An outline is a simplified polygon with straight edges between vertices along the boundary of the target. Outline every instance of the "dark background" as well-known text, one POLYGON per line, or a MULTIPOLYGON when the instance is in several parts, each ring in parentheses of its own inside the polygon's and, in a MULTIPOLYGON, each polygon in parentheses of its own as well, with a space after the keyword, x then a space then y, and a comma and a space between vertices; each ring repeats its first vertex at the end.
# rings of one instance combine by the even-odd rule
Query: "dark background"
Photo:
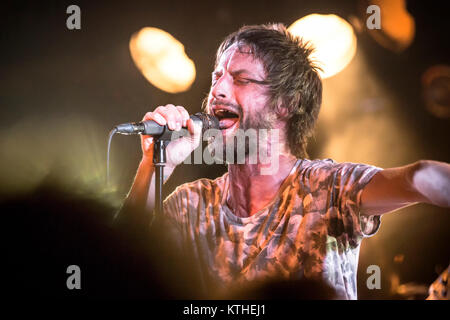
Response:
MULTIPOLYGON (((113 139, 111 168, 114 189, 104 190, 107 133, 117 123, 140 120, 145 113, 160 105, 171 103, 184 106, 192 113, 200 110, 201 101, 209 90, 211 73, 216 49, 225 36, 245 24, 280 22, 289 25, 302 16, 312 13, 333 13, 345 18, 358 15, 356 1, 261 1, 129 1, 119 2, 76 1, 18 1, 2 2, 0 20, 2 49, 0 53, 0 104, 1 192, 7 197, 33 192, 34 188, 46 181, 55 181, 58 186, 75 194, 88 194, 104 201, 112 208, 117 208, 130 186, 141 155, 138 137, 118 136, 113 139), (131 35, 144 26, 157 27, 167 31, 184 44, 187 55, 196 63, 197 78, 189 91, 177 94, 166 93, 149 84, 132 62, 128 46, 131 35), (66 7, 76 3, 81 9, 81 30, 67 30, 66 25, 66 7)), ((356 76, 358 81, 376 81, 378 90, 358 90, 358 97, 346 94, 335 98, 340 104, 358 108, 365 99, 389 102, 375 112, 363 115, 366 122, 389 118, 389 131, 379 135, 369 127, 355 129, 357 134, 340 142, 341 154, 330 153, 326 146, 338 132, 358 122, 358 118, 337 110, 331 122, 318 122, 316 137, 309 145, 310 158, 333 158, 339 161, 363 162, 383 167, 402 165, 421 159, 430 159, 449 162, 448 133, 449 119, 438 118, 429 113, 424 106, 420 77, 428 67, 438 64, 449 64, 447 12, 441 3, 426 1, 408 1, 408 9, 415 19, 416 33, 413 44, 402 53, 394 53, 380 46, 365 32, 358 33, 358 54, 363 54, 366 68, 356 76), (370 150, 364 157, 353 156, 361 145, 370 150), (375 147, 371 148, 365 141, 373 141, 375 147)), ((392 274, 398 274, 401 283, 413 282, 428 286, 448 264, 450 257, 448 227, 450 220, 448 209, 417 205, 384 217, 382 226, 377 235, 363 242, 359 270, 359 297, 363 299, 400 298, 389 291, 392 274), (366 267, 372 264, 380 265, 382 274, 382 290, 367 290, 365 283, 367 278, 366 267), (392 259, 399 254, 405 255, 402 263, 397 263, 392 259)), ((32 220, 11 215, 13 210, 2 207, 3 226, 16 241, 7 238, 3 244, 11 254, 6 261, 22 249, 30 256, 25 265, 40 264, 43 273, 40 284, 56 275, 65 284, 65 266, 77 263, 70 254, 60 254, 65 248, 43 250, 43 246, 50 246, 68 234, 62 232, 59 239, 47 222, 55 220, 47 212, 32 220), (45 245, 34 242, 35 238, 43 239, 45 245)), ((76 215, 66 220, 63 210, 57 218, 57 228, 68 228, 75 238, 67 250, 89 251, 103 229, 101 222, 90 228, 90 221, 76 215), (84 235, 74 231, 73 221, 83 225, 84 235)), ((166 186, 166 193, 181 183, 204 177, 215 178, 225 172, 225 166, 181 165, 166 186)), ((85 263, 91 282, 104 271, 105 260, 97 261, 89 254, 76 256, 85 263)), ((354 62, 348 69, 328 81, 328 87, 353 76, 357 70, 354 62)), ((18 271, 24 265, 6 270, 14 279, 19 279, 18 271)), ((46 195, 60 195, 51 188, 43 190, 46 195)), ((109 221, 106 216, 99 214, 98 221, 109 221)), ((325 98, 322 113, 326 110, 329 99, 325 98)), ((31 288, 18 281, 17 287, 31 288)), ((107 240, 101 248, 109 246, 107 240)))

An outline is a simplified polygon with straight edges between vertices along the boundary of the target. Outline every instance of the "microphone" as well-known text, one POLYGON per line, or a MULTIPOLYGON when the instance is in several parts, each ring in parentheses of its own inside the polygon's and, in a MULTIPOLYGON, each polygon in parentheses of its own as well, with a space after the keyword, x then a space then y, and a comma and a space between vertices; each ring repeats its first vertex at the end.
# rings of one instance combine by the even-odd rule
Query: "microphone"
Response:
MULTIPOLYGON (((156 122, 152 120, 146 120, 148 121, 126 123, 115 126, 114 130, 118 133, 128 135, 135 134, 139 134, 155 136, 160 136, 166 133, 172 132, 172 130, 168 129, 167 125, 161 125, 156 122)), ((198 113, 194 114, 189 117, 197 124, 201 125, 202 129, 202 134, 209 129, 219 129, 219 120, 214 116, 204 113, 198 113)))

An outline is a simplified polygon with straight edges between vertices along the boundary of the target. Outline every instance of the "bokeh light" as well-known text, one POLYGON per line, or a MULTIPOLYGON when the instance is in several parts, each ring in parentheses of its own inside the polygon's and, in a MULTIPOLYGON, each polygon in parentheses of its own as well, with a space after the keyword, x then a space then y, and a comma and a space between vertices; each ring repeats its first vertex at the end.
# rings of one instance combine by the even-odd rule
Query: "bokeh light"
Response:
POLYGON ((164 91, 171 93, 177 93, 185 91, 189 89, 195 79, 196 73, 194 62, 187 56, 184 50, 184 45, 167 32, 157 28, 147 27, 142 29, 131 37, 129 46, 132 58, 137 67, 148 81, 156 87, 164 91))
POLYGON ((405 0, 371 0, 360 2, 361 16, 364 22, 367 17, 366 8, 370 5, 376 5, 380 8, 381 16, 381 29, 367 29, 368 33, 382 46, 394 52, 401 52, 410 46, 414 39, 415 35, 415 22, 413 16, 407 11, 406 2, 405 0))
POLYGON ((0 148, 7 151, 0 160, 0 168, 9 168, 2 170, 2 184, 0 188, 0 194, 6 194, 23 193, 31 191, 43 184, 48 183, 69 190, 74 194, 87 194, 92 197, 108 203, 114 207, 118 207, 122 201, 121 195, 117 194, 117 181, 120 177, 117 171, 113 172, 112 183, 109 187, 106 186, 105 135, 98 123, 87 117, 73 114, 51 114, 53 115, 31 116, 27 117, 10 126, 0 130, 0 148), (52 128, 51 132, 47 128, 52 128))
POLYGON ((446 65, 436 65, 427 69, 422 76, 423 96, 427 110, 436 117, 441 118, 450 118, 450 66, 446 65))
POLYGON ((357 45, 357 41, 351 25, 343 19, 333 14, 325 15, 315 14, 311 14, 300 19, 293 23, 288 29, 293 35, 298 36, 311 43, 315 47, 315 51, 310 58, 317 62, 323 71, 320 74, 322 78, 328 78, 340 72, 348 65, 355 55, 357 45))

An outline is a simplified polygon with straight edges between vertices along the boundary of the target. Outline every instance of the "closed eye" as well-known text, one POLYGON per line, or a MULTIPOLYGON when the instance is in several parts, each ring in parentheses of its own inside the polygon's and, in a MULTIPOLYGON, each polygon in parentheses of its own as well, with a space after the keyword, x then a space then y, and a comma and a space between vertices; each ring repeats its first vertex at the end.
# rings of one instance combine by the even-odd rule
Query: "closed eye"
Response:
POLYGON ((268 84, 268 82, 264 80, 258 80, 246 78, 238 77, 240 78, 234 78, 234 82, 237 84, 242 85, 246 85, 250 83, 261 84, 259 85, 264 85, 268 84))
MULTIPOLYGON (((238 85, 246 85, 252 83, 263 85, 269 84, 268 83, 268 82, 264 80, 258 80, 247 78, 241 76, 235 75, 233 78, 233 82, 238 85)), ((212 75, 212 85, 215 85, 217 81, 221 78, 222 74, 221 72, 213 72, 212 75)))
POLYGON ((244 85, 248 84, 252 82, 251 79, 241 78, 234 78, 234 82, 239 85, 244 85))

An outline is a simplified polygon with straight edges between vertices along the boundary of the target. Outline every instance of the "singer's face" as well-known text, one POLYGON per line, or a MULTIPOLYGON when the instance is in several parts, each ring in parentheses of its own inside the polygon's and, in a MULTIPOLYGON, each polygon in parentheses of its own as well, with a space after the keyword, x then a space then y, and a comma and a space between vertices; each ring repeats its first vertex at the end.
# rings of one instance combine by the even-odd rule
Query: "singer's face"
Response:
POLYGON ((220 58, 215 69, 212 74, 212 84, 210 89, 206 111, 208 113, 216 115, 220 121, 220 125, 224 139, 234 135, 238 129, 246 130, 251 128, 254 129, 268 129, 272 128, 275 120, 275 114, 267 107, 268 97, 268 86, 265 84, 266 74, 263 63, 254 57, 249 48, 244 46, 239 48, 236 44, 226 50, 220 58))

